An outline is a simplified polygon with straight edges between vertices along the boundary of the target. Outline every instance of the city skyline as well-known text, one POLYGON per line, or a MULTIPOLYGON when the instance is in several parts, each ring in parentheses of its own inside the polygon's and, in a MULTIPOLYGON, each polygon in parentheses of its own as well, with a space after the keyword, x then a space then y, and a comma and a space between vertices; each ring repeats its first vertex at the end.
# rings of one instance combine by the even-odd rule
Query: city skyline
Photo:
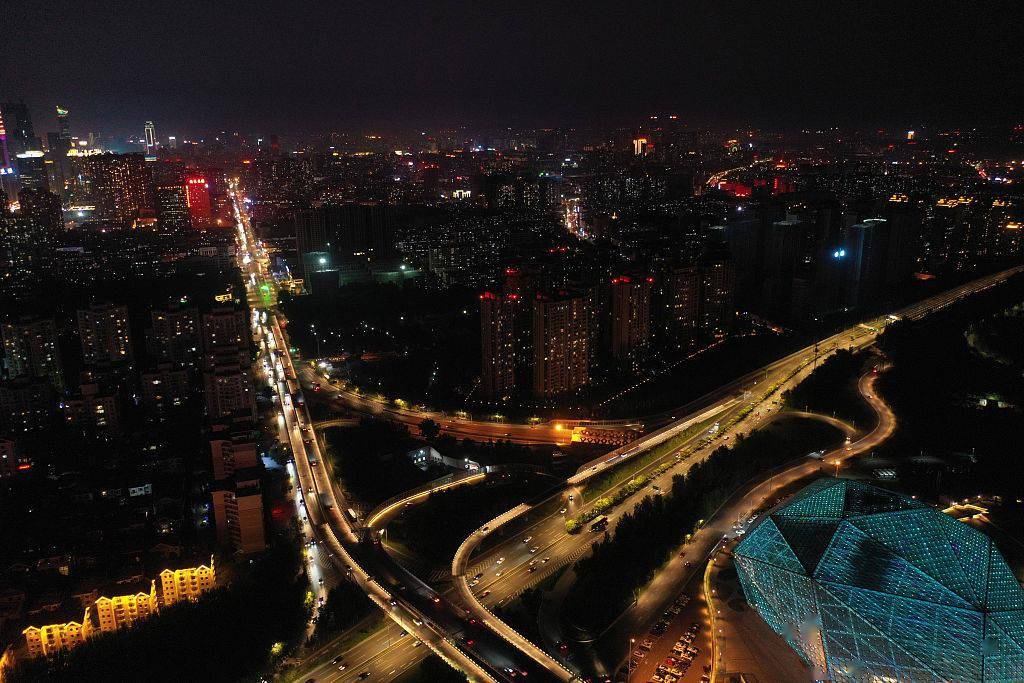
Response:
POLYGON ((687 683, 853 681, 870 676, 919 682, 1021 680, 1024 675, 1024 465, 1015 446, 1024 428, 1024 54, 1018 48, 1022 6, 859 2, 574 4, 385 3, 112 3, 86 11, 68 2, 25 1, 5 13, 8 40, 0 44, 0 600, 0 683, 98 680, 348 683, 687 683))

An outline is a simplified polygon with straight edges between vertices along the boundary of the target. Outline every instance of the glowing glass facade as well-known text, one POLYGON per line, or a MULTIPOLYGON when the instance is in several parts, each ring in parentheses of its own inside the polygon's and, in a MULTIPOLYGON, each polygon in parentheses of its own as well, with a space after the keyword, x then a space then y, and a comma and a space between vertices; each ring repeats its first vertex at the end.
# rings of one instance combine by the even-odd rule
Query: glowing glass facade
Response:
POLYGON ((817 679, 850 682, 1024 681, 1024 591, 991 540, 979 531, 921 503, 892 492, 855 481, 822 478, 806 488, 761 521, 735 549, 735 564, 747 599, 773 630, 781 635, 811 666, 817 679))

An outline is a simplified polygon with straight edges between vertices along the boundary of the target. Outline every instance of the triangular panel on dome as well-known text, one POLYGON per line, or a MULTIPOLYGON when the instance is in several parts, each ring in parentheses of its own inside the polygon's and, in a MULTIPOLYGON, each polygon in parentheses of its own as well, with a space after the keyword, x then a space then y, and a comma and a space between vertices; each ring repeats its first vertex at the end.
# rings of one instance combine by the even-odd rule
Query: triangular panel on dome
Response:
POLYGON ((1012 612, 997 612, 986 615, 986 637, 983 652, 985 664, 985 681, 1024 681, 1024 613, 1017 611, 1012 612))
POLYGON ((813 573, 818 561, 827 547, 837 527, 837 520, 779 516, 773 520, 784 538, 789 545, 808 573, 813 573))
POLYGON ((1024 591, 993 542, 989 549, 988 578, 987 593, 985 603, 988 610, 995 611, 1024 610, 1024 591))
MULTIPOLYGON (((901 556, 973 605, 980 607, 984 600, 984 584, 978 583, 972 584, 944 529, 944 519, 954 520, 931 507, 852 517, 849 521, 894 553, 901 556)), ((984 567, 987 561, 987 548, 982 547, 974 559, 975 563, 984 567)), ((967 553, 973 545, 961 550, 967 553)), ((969 532, 980 533, 968 527, 969 532)))
POLYGON ((853 586, 882 593, 888 593, 922 601, 962 608, 972 608, 971 604, 955 592, 872 538, 848 520, 844 520, 839 525, 831 543, 818 563, 814 573, 815 579, 853 586))
POLYGON ((801 491, 789 502, 774 512, 772 516, 789 517, 811 517, 831 519, 839 519, 843 516, 846 480, 828 479, 819 479, 801 491))
POLYGON ((945 514, 941 514, 936 517, 949 541, 950 547, 957 558, 969 583, 979 598, 976 604, 983 605, 986 601, 986 592, 990 539, 978 530, 945 514))
POLYGON ((780 532, 774 521, 770 517, 765 519, 751 531, 735 549, 734 554, 763 562, 782 569, 802 574, 806 573, 803 566, 780 532))

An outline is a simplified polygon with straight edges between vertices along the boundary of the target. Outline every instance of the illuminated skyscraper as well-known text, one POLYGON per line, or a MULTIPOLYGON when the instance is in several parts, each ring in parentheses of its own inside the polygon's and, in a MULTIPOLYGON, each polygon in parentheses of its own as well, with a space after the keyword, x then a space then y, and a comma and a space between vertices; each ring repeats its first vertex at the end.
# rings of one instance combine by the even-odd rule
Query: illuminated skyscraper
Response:
POLYGON ((47 168, 47 161, 43 152, 38 150, 30 150, 16 155, 16 164, 18 181, 22 189, 41 190, 49 190, 50 186, 47 168))
POLYGON ((730 258, 724 254, 710 254, 701 259, 701 290, 700 327, 708 333, 721 334, 731 329, 735 319, 734 294, 734 270, 730 258))
POLYGON ((611 301, 610 346, 613 358, 625 359, 641 348, 647 346, 650 340, 650 301, 651 289, 654 278, 642 275, 622 275, 613 278, 611 282, 611 301))
POLYGON ((69 110, 63 108, 58 105, 56 109, 58 124, 58 138, 64 145, 65 149, 70 148, 72 139, 69 122, 69 110))
POLYGON ((485 291, 480 297, 482 363, 481 374, 483 391, 489 396, 500 398, 507 398, 515 388, 515 369, 517 357, 517 336, 516 323, 522 303, 518 294, 501 295, 485 291))
POLYGON ((155 127, 153 121, 145 121, 144 135, 147 152, 153 152, 156 148, 156 144, 155 127))
POLYGON ((578 390, 589 382, 590 344, 589 325, 591 314, 588 298, 581 294, 562 291, 550 296, 539 295, 533 302, 533 393, 539 396, 552 396, 578 390))
POLYGON ((210 186, 206 178, 201 175, 191 175, 186 178, 185 184, 187 195, 187 202, 190 219, 193 227, 207 227, 211 224, 212 215, 210 195, 210 186))
POLYGON ((177 183, 157 186, 154 191, 155 208, 158 228, 161 232, 170 233, 183 232, 189 229, 192 225, 188 203, 188 194, 185 184, 177 183))
POLYGON ((148 204, 147 186, 148 172, 143 155, 137 154, 96 154, 83 157, 81 161, 83 171, 87 176, 90 196, 96 205, 96 217, 114 223, 116 227, 129 227, 148 204))
POLYGON ((11 157, 33 150, 40 149, 40 145, 35 133, 28 107, 22 102, 0 103, 0 117, 3 121, 8 151, 11 157))
POLYGON ((771 628, 784 638, 811 667, 813 679, 847 683, 874 681, 938 682, 943 681, 1004 682, 1024 680, 1024 590, 991 540, 980 531, 916 500, 854 480, 820 479, 802 490, 758 524, 735 549, 735 564, 746 598, 771 628))

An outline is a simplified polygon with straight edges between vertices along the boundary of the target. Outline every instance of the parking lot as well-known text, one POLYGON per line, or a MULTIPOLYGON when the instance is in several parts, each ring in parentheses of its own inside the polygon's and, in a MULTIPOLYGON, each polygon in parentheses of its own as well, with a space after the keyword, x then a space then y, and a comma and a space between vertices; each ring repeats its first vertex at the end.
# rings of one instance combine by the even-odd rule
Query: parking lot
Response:
MULTIPOLYGON (((710 668, 710 643, 706 609, 702 598, 696 598, 684 593, 648 632, 635 637, 628 665, 628 681, 636 683, 644 682, 661 683, 699 683, 710 668)), ((619 680, 626 680, 626 668, 620 673, 619 680)))

